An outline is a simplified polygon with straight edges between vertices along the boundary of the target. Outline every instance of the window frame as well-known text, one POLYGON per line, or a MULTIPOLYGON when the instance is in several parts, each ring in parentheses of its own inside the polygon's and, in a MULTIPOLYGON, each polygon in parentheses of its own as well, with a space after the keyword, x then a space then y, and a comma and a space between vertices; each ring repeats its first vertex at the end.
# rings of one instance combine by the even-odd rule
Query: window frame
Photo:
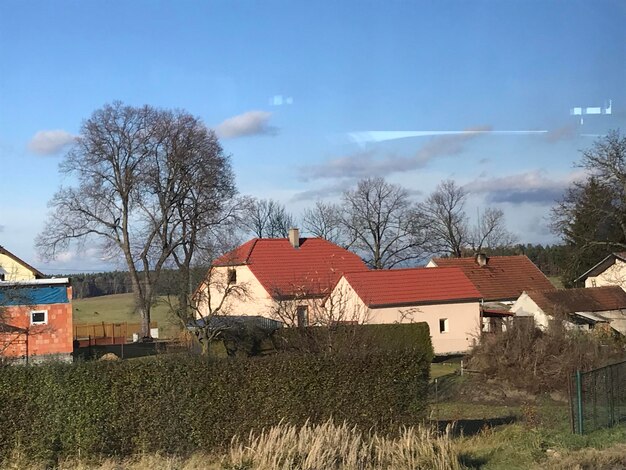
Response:
POLYGON ((46 310, 31 310, 30 313, 30 324, 31 326, 44 325, 48 324, 48 311, 46 310), (42 321, 34 321, 34 318, 33 318, 35 314, 39 314, 41 313, 45 314, 44 315, 44 320, 42 321))
POLYGON ((441 334, 445 334, 449 333, 449 322, 448 318, 440 318, 439 321, 439 333, 441 334))

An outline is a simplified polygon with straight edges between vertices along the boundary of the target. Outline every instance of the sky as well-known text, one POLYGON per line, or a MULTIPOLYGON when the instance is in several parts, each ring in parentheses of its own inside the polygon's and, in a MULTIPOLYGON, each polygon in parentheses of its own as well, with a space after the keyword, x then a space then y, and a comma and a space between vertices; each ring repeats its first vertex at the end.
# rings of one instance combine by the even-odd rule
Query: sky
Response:
POLYGON ((571 182, 585 175, 576 166, 580 153, 610 129, 626 129, 626 0, 513 1, 444 0, 440 1, 225 1, 150 1, 126 0, 54 1, 0 0, 0 244, 45 272, 98 271, 104 266, 96 245, 45 263, 38 259, 33 240, 44 229, 48 202, 64 181, 57 168, 85 119, 105 104, 118 100, 130 105, 185 109, 215 130, 232 161, 239 193, 281 201, 296 215, 319 199, 335 201, 361 178, 379 176, 409 189, 417 201, 424 198, 444 179, 453 179, 471 193, 467 211, 471 215, 490 206, 503 209, 509 229, 524 243, 552 243, 558 241, 548 228, 550 208, 571 182), (572 115, 572 108, 599 108, 602 114, 572 115))

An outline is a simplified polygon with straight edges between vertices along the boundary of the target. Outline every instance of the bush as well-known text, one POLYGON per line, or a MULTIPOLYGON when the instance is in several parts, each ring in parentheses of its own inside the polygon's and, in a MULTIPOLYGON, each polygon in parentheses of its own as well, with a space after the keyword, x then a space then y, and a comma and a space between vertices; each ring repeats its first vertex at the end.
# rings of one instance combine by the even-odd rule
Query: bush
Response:
POLYGON ((428 324, 424 322, 419 323, 399 324, 343 325, 332 327, 284 328, 275 331, 272 338, 276 349, 280 351, 297 351, 311 353, 329 352, 341 354, 358 354, 369 351, 387 351, 415 349, 429 355, 431 361, 434 356, 428 324))
POLYGON ((605 365, 613 359, 623 358, 624 352, 622 342, 609 334, 597 334, 576 330, 567 330, 561 321, 553 321, 545 331, 537 328, 531 318, 526 321, 514 321, 505 332, 493 335, 483 335, 480 342, 472 351, 468 367, 484 372, 487 377, 502 380, 516 387, 535 393, 558 391, 566 391, 571 375, 577 370, 587 370, 605 365))
POLYGON ((206 358, 184 355, 161 356, 131 361, 78 363, 73 365, 51 364, 36 367, 18 366, 0 369, 0 461, 7 459, 16 448, 30 458, 53 462, 66 457, 93 458, 101 456, 123 457, 144 452, 185 454, 198 449, 211 450, 227 443, 235 434, 244 435, 282 422, 301 426, 304 422, 320 423, 332 418, 369 429, 385 430, 405 424, 411 424, 425 415, 431 352, 413 349, 389 351, 380 350, 352 356, 329 355, 279 354, 261 358, 226 360, 207 362, 206 358))

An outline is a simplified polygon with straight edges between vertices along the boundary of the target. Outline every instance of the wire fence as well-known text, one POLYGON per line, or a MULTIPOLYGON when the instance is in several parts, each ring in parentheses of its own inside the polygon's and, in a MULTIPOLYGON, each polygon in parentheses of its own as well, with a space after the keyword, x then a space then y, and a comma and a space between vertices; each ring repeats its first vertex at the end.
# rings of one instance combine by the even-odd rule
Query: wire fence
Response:
POLYGON ((576 372, 572 377, 570 385, 570 401, 572 424, 573 433, 582 434, 587 433, 598 429, 610 427, 626 421, 626 361, 585 372, 576 372))

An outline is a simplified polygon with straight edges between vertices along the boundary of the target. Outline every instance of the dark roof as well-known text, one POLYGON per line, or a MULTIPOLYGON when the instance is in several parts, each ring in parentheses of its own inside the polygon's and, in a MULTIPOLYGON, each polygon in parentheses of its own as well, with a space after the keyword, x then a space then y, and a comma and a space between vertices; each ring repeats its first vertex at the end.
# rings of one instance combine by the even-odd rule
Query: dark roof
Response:
POLYGON ((368 269, 359 256, 322 238, 300 238, 298 248, 294 248, 287 238, 271 239, 255 238, 215 260, 212 266, 229 266, 246 265, 271 296, 303 295, 310 296, 322 296, 328 294, 344 272, 363 271, 368 269))
POLYGON ((18 257, 4 248, 3 246, 0 246, 0 253, 11 258, 18 263, 25 267, 32 272, 35 278, 39 279, 47 277, 41 272, 18 257))
POLYGON ((282 327, 281 322, 260 316, 232 315, 214 315, 209 318, 205 317, 196 320, 188 325, 187 329, 203 328, 207 325, 210 330, 214 330, 233 329, 243 327, 247 325, 269 330, 274 330, 282 327))
POLYGON ((594 277, 602 273, 608 268, 614 264, 617 259, 626 262, 626 252, 615 252, 608 255, 598 263, 591 268, 576 279, 575 281, 584 281, 587 277, 594 276, 594 277))
POLYGON ((515 256, 497 256, 489 257, 486 265, 482 266, 478 265, 474 257, 462 258, 434 258, 433 262, 439 267, 459 267, 473 283, 481 294, 485 301, 508 300, 515 300, 525 291, 555 289, 549 279, 524 255, 515 256))
POLYGON ((626 309, 626 293, 622 288, 615 286, 606 286, 602 287, 551 290, 539 291, 530 291, 525 293, 547 314, 570 314, 576 312, 599 312, 626 309))
POLYGON ((481 297, 479 292, 459 268, 440 268, 436 269, 424 268, 409 268, 406 269, 377 270, 345 273, 344 277, 364 303, 370 307, 378 307, 398 305, 409 305, 458 302, 465 301, 478 301, 481 297))

